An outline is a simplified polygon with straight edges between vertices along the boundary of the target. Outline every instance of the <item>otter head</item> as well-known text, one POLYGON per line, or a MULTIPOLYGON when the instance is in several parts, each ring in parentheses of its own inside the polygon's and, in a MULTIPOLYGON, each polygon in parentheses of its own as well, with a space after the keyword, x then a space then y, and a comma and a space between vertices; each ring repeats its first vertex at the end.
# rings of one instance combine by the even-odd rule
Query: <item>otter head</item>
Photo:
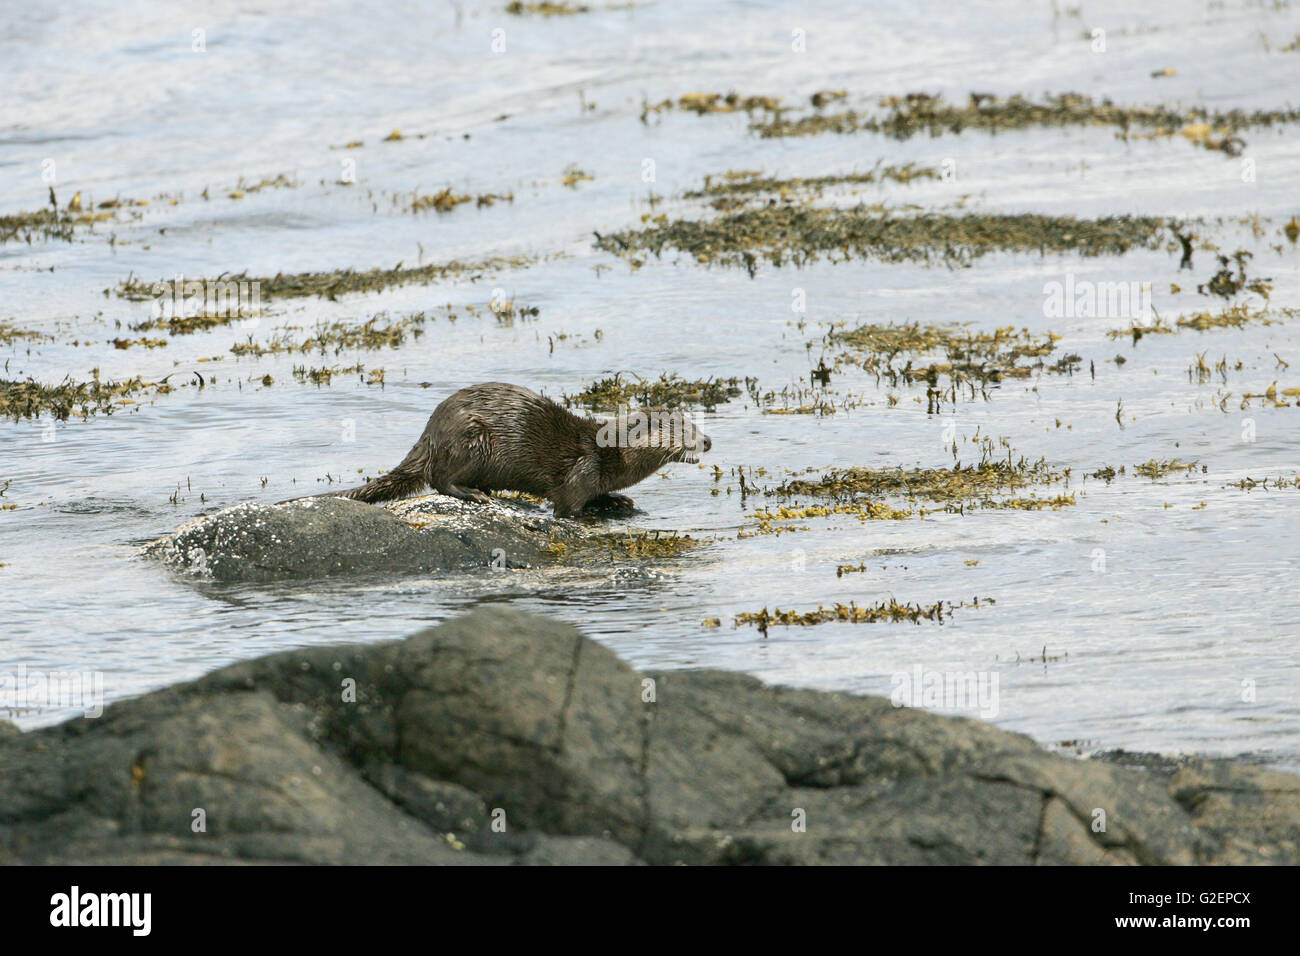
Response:
POLYGON ((617 447, 630 484, 647 476, 665 464, 671 462, 697 463, 700 455, 711 448, 711 439, 699 430, 683 411, 661 408, 640 408, 620 412, 616 417, 605 421, 598 435, 598 443, 606 447, 617 447))

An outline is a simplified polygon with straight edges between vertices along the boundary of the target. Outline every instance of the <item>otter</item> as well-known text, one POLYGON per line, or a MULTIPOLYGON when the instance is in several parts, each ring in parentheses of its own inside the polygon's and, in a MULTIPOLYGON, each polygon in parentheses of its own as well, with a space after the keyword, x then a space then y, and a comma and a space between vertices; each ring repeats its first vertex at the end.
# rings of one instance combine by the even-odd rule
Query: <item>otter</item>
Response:
POLYGON ((682 412, 662 409, 634 409, 611 420, 577 416, 555 402, 521 386, 490 381, 460 389, 437 405, 414 447, 393 470, 361 486, 315 497, 340 497, 372 503, 410 496, 428 487, 458 499, 486 504, 492 491, 519 491, 550 499, 556 517, 576 517, 587 505, 632 507, 633 499, 613 493, 643 480, 669 462, 698 462, 700 453, 710 450, 712 442, 682 412))

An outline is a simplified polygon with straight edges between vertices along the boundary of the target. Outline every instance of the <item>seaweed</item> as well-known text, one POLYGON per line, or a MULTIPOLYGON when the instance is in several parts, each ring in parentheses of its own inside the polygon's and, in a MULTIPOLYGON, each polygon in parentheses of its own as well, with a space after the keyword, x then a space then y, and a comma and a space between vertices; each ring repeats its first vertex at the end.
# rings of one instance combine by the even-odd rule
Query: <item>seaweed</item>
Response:
POLYGON ((596 237, 596 247, 630 260, 643 251, 659 257, 669 248, 691 255, 697 263, 744 267, 754 276, 759 263, 802 266, 825 258, 835 262, 856 259, 964 266, 990 252, 1074 253, 1086 256, 1119 255, 1134 249, 1156 249, 1168 240, 1169 219, 1141 216, 1116 216, 1092 219, 1034 214, 947 214, 930 212, 906 216, 859 207, 844 209, 776 204, 738 211, 707 221, 678 220, 596 237))
POLYGON ((145 393, 162 394, 172 391, 173 386, 164 381, 148 382, 138 376, 124 381, 101 380, 97 368, 89 381, 78 382, 67 379, 57 385, 47 385, 30 378, 21 381, 0 379, 0 416, 14 419, 35 418, 48 414, 58 421, 65 421, 76 414, 85 419, 94 414, 110 414, 121 408, 138 404, 134 396, 145 393))
POLYGON ((1151 459, 1134 467, 1134 474, 1149 478, 1153 480, 1165 477, 1176 472, 1189 473, 1195 470, 1198 466, 1197 462, 1185 462, 1179 459, 1165 460, 1151 459))
MULTIPOLYGON (((766 607, 757 612, 742 612, 734 617, 734 625, 754 625, 766 637, 770 626, 813 626, 830 622, 840 622, 857 624, 887 622, 909 622, 919 624, 922 620, 943 623, 945 614, 950 616, 955 609, 966 607, 979 608, 980 598, 975 598, 969 605, 965 602, 954 603, 939 601, 930 605, 899 603, 893 597, 875 604, 860 606, 854 601, 847 604, 837 603, 829 609, 819 604, 816 611, 804 612, 776 608, 770 613, 766 607)), ((992 599, 984 598, 985 604, 993 604, 992 599)))
POLYGON ((733 91, 725 94, 717 93, 693 92, 682 95, 677 100, 667 99, 655 104, 643 102, 641 120, 645 123, 650 115, 675 110, 694 113, 698 115, 741 112, 752 113, 760 111, 779 115, 783 108, 779 97, 765 96, 741 96, 733 91))
POLYGON ((592 8, 584 4, 576 4, 565 2, 553 2, 553 0, 542 0, 542 2, 521 2, 521 0, 512 0, 505 8, 505 12, 511 15, 520 16, 531 14, 546 16, 570 16, 590 12, 592 8))
POLYGON ((319 323, 306 339, 296 340, 289 335, 289 330, 281 330, 266 344, 256 343, 251 336, 244 342, 234 344, 229 351, 240 356, 258 356, 282 353, 332 353, 336 355, 347 350, 375 350, 401 347, 409 338, 418 339, 423 333, 423 327, 428 319, 427 313, 420 311, 393 319, 386 313, 379 313, 359 325, 343 321, 319 323))
POLYGON ((594 557, 607 557, 612 561, 639 560, 676 557, 697 547, 702 541, 687 534, 650 530, 638 532, 628 528, 625 532, 599 532, 567 542, 561 540, 553 533, 546 549, 563 561, 588 562, 594 557))
POLYGON ((1158 316, 1151 324, 1135 324, 1126 328, 1111 330, 1107 333, 1110 338, 1132 338, 1135 345, 1144 336, 1154 334, 1173 334, 1182 329, 1204 332, 1227 328, 1239 329, 1251 324, 1268 325, 1275 324, 1300 315, 1300 310, 1287 308, 1279 309, 1259 309, 1240 303, 1217 311, 1201 310, 1177 318, 1172 325, 1158 316))
MULTIPOLYGON (((763 493, 782 498, 807 497, 832 499, 853 506, 826 512, 855 514, 864 520, 879 518, 923 517, 936 510, 962 514, 969 510, 1054 510, 1076 504, 1073 494, 1061 494, 1046 498, 1018 496, 997 497, 1031 487, 1068 482, 1069 470, 1057 471, 1041 458, 1035 462, 1016 456, 1004 439, 1005 458, 990 438, 980 440, 981 456, 979 463, 964 467, 959 461, 950 468, 854 467, 830 469, 815 479, 793 478, 763 493), (910 510, 881 506, 887 498, 902 498, 914 506, 910 510), (918 505, 930 501, 940 506, 937 510, 918 505)), ((761 522, 782 519, 782 511, 755 514, 761 522)), ((801 516, 808 513, 796 510, 788 513, 801 516)))
POLYGON ((863 172, 806 177, 774 178, 752 170, 728 171, 720 175, 706 175, 702 188, 686 191, 682 197, 689 199, 712 198, 730 199, 774 193, 789 199, 798 191, 817 195, 833 187, 877 184, 889 181, 907 184, 919 179, 940 179, 943 173, 937 168, 909 163, 901 166, 878 163, 873 169, 863 172))
POLYGON ((742 394, 738 378, 687 381, 674 374, 661 374, 658 380, 628 379, 620 372, 609 378, 598 380, 574 395, 563 394, 562 401, 566 406, 610 410, 626 406, 673 408, 688 407, 711 409, 742 394))
POLYGON ((52 187, 49 192, 49 206, 37 210, 0 215, 0 244, 15 241, 23 241, 30 245, 35 240, 46 240, 57 239, 71 242, 74 237, 75 229, 114 219, 114 209, 140 205, 148 205, 147 201, 114 200, 101 203, 98 212, 84 211, 80 192, 76 193, 64 209, 60 209, 52 187))
POLYGON ((917 135, 958 134, 971 129, 992 133, 1037 127, 1114 127, 1122 139, 1139 133, 1169 136, 1179 132, 1193 144, 1235 155, 1245 146, 1237 134, 1245 130, 1293 122, 1300 118, 1300 109, 1218 111, 1204 107, 1182 108, 1158 105, 1122 106, 1076 93, 1051 94, 1038 103, 1019 94, 1004 98, 985 93, 971 93, 966 103, 950 103, 940 96, 914 91, 901 96, 885 96, 876 102, 882 112, 864 112, 852 109, 836 113, 815 112, 795 118, 782 114, 754 120, 750 127, 763 138, 874 132, 902 141, 917 135))
POLYGON ((989 397, 989 389, 1008 379, 1029 378, 1036 370, 1057 374, 1072 374, 1083 360, 1077 355, 1069 353, 1049 366, 1043 359, 1054 351, 1060 336, 1053 333, 1034 334, 1025 328, 1006 326, 989 331, 973 330, 962 325, 931 323, 868 323, 849 330, 833 329, 826 338, 827 345, 849 347, 833 356, 833 373, 849 366, 860 368, 892 387, 926 384, 929 412, 938 413, 945 401, 955 404, 961 398, 989 397), (924 361, 925 355, 943 355, 943 361, 924 361))
POLYGON ((513 203, 514 197, 513 193, 488 193, 475 196, 456 193, 449 186, 431 195, 421 195, 417 193, 411 204, 411 211, 418 212, 432 209, 440 213, 449 212, 460 205, 472 202, 478 207, 489 207, 500 201, 513 203))
POLYGON ((20 341, 48 341, 53 340, 53 336, 40 332, 18 328, 4 321, 0 321, 0 345, 13 345, 20 341))
MULTIPOLYGON (((476 261, 452 261, 406 268, 401 262, 391 268, 378 268, 362 271, 348 269, 323 272, 279 273, 272 277, 251 277, 244 273, 222 276, 221 280, 197 280, 204 282, 249 282, 258 284, 261 297, 265 299, 316 296, 333 299, 346 294, 382 291, 389 288, 412 284, 430 284, 453 278, 476 278, 483 274, 527 267, 537 261, 536 257, 519 255, 492 257, 476 261)), ((154 298, 153 283, 129 277, 119 283, 115 293, 122 298, 138 301, 154 298)))
POLYGON ((575 188, 579 182, 594 180, 594 175, 580 168, 574 164, 570 164, 565 169, 559 181, 568 188, 575 188))

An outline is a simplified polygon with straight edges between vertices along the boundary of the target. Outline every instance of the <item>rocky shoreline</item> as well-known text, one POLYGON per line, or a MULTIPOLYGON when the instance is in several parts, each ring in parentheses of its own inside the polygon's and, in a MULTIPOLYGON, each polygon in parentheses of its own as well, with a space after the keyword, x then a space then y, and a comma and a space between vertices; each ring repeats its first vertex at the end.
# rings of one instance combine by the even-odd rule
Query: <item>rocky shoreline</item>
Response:
POLYGON ((142 546, 139 553, 193 579, 227 583, 253 583, 374 573, 410 574, 492 567, 499 570, 542 567, 577 562, 595 552, 607 560, 611 552, 673 553, 694 543, 690 538, 667 536, 638 544, 635 533, 618 534, 580 520, 553 517, 551 509, 522 498, 496 497, 484 504, 465 502, 438 493, 373 505, 336 497, 306 498, 275 504, 243 503, 189 521, 174 532, 142 546))
POLYGON ((1294 864, 1300 861, 1300 778, 1233 762, 1188 760, 1170 775, 1048 754, 1028 738, 978 722, 894 707, 888 699, 768 686, 743 674, 704 670, 640 673, 567 624, 499 606, 476 611, 398 642, 313 648, 274 654, 108 707, 102 716, 24 733, 0 723, 0 862, 12 864, 302 863, 315 864, 1294 864))

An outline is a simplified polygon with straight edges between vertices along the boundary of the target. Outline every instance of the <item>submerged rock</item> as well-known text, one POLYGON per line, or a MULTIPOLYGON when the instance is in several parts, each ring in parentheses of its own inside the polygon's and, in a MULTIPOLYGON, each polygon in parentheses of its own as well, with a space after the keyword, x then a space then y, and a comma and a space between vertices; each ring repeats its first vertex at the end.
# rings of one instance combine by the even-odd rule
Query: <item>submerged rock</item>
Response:
POLYGON ((303 863, 769 863, 1113 864, 1294 863, 1300 860, 1300 778, 1227 762, 1189 761, 1171 776, 1049 755, 1027 738, 986 724, 893 707, 887 699, 766 686, 746 675, 704 670, 643 675, 570 626, 505 608, 483 609, 396 643, 310 648, 230 666, 196 681, 113 705, 101 716, 22 734, 0 734, 0 863, 298 862, 303 863))
POLYGON ((172 534, 143 546, 142 554, 162 561, 169 568, 219 582, 252 582, 366 572, 425 572, 479 567, 522 568, 555 564, 582 544, 598 541, 603 532, 579 521, 553 518, 547 510, 517 499, 495 499, 487 504, 474 504, 441 495, 429 495, 375 506, 341 498, 306 498, 279 504, 244 503, 189 521, 172 534))

